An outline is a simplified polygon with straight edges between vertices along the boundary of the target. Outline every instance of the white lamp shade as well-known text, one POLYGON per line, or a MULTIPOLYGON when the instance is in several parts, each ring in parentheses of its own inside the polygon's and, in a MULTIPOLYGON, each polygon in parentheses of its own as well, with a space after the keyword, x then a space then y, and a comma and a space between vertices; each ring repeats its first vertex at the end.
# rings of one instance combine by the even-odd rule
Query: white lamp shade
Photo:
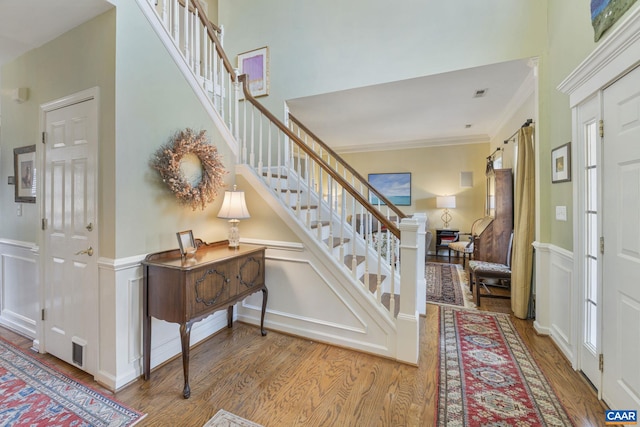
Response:
POLYGON ((440 196, 436 197, 436 204, 437 208, 455 208, 456 206, 456 200, 455 196, 440 196))
POLYGON ((226 191, 224 197, 223 203, 218 215, 219 218, 230 219, 244 219, 250 217, 245 201, 245 193, 242 191, 226 191))

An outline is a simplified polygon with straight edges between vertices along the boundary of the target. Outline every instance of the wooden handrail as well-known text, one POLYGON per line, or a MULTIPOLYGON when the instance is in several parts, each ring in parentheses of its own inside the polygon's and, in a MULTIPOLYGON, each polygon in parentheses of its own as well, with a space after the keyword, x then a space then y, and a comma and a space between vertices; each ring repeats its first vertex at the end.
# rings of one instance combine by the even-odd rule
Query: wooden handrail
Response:
POLYGON ((198 10, 198 15, 201 22, 207 29, 207 33, 210 39, 214 44, 219 55, 227 71, 230 75, 233 82, 236 82, 236 73, 221 44, 217 36, 221 32, 220 28, 211 23, 204 12, 199 0, 179 0, 180 4, 185 7, 184 1, 188 1, 192 3, 194 7, 198 10))
MULTIPOLYGON (((189 11, 190 13, 194 13, 197 8, 200 16, 207 15, 203 13, 203 9, 201 5, 200 4, 200 8, 199 8, 194 5, 189 7, 189 11)), ((210 21, 209 21, 217 34, 221 33, 222 31, 220 27, 210 21)), ((178 0, 178 2, 182 7, 186 7, 185 1, 190 1, 188 0, 178 0)), ((206 23, 201 19, 201 20, 206 27, 206 23)))
POLYGON ((289 118, 301 129, 308 135, 314 139, 319 145, 333 157, 347 170, 363 184, 367 187, 367 189, 375 194, 377 198, 387 205, 398 217, 400 219, 407 217, 397 206, 390 201, 366 180, 350 165, 316 135, 297 119, 296 117, 289 113, 289 118))
POLYGON ((317 163, 355 199, 362 205, 366 207, 369 212, 396 237, 400 239, 400 232, 399 228, 379 211, 366 199, 348 182, 323 159, 303 142, 302 140, 253 97, 247 85, 247 74, 238 75, 238 81, 242 84, 245 100, 250 102, 256 108, 278 128, 292 140, 312 159, 317 163))

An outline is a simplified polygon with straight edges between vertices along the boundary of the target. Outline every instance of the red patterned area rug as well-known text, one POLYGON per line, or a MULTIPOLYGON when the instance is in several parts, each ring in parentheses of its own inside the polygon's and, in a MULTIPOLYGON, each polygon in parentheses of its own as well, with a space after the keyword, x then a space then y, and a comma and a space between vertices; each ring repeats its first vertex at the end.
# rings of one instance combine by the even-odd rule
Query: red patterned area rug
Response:
POLYGON ((458 306, 475 307, 472 296, 467 289, 468 282, 466 277, 466 273, 461 266, 456 264, 438 263, 427 262, 425 268, 425 275, 427 291, 426 300, 429 303, 444 304, 458 306))
POLYGON ((506 314, 474 311, 443 306, 440 312, 440 361, 439 404, 437 419, 437 426, 519 426, 523 427, 546 426, 569 426, 573 425, 547 380, 535 362, 506 314))
POLYGON ((93 389, 83 385, 41 362, 0 338, 0 426, 72 426, 77 427, 100 426, 121 427, 134 425, 143 418, 144 414, 128 408, 93 389))

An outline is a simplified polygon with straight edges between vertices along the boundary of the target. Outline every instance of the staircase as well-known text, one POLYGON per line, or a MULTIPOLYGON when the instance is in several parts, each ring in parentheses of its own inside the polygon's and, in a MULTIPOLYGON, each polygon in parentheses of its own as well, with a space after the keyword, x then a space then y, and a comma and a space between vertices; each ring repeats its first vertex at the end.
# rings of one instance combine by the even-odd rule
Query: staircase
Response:
MULTIPOLYGON (((241 175, 265 198, 275 211, 300 238, 303 244, 313 248, 335 272, 340 280, 356 288, 371 307, 369 311, 381 317, 381 321, 389 325, 391 355, 400 361, 415 364, 418 358, 418 317, 425 311, 424 256, 425 215, 408 218, 292 115, 287 117, 288 127, 256 100, 249 91, 245 75, 237 76, 222 47, 222 30, 208 21, 198 0, 137 0, 140 7, 183 72, 237 157, 236 173, 241 175), (369 201, 370 194, 376 196, 379 205, 373 206, 369 201)), ((379 353, 389 356, 388 349, 379 353)))

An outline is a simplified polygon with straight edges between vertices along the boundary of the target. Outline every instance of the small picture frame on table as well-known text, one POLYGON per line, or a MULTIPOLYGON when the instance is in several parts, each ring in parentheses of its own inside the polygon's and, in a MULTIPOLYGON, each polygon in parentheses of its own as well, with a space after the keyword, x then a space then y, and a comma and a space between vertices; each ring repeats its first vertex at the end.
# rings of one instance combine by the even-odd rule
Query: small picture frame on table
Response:
POLYGON ((556 148, 551 151, 552 183, 558 183, 571 181, 571 147, 569 142, 556 148))
POLYGON ((192 230, 186 230, 188 231, 183 231, 176 233, 179 244, 179 247, 182 258, 188 256, 195 254, 197 248, 195 242, 193 235, 192 230))

